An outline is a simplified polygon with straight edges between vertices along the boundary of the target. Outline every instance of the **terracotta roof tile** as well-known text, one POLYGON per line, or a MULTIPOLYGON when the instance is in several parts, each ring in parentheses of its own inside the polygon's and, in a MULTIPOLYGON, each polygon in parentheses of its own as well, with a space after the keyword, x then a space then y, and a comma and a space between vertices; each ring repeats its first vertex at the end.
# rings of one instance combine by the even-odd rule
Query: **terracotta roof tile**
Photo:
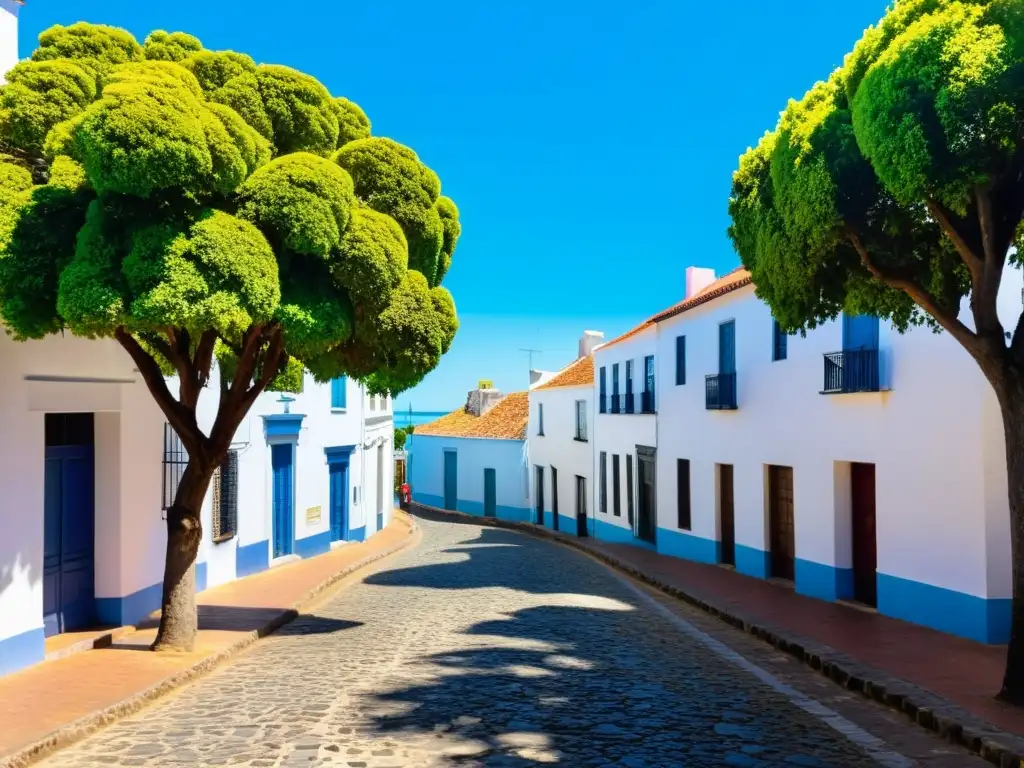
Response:
POLYGON ((597 347, 595 351, 601 350, 626 340, 642 332, 653 325, 653 323, 650 319, 644 320, 644 322, 623 334, 597 347))
POLYGON ((482 438, 501 439, 525 439, 529 412, 528 392, 515 392, 507 395, 487 413, 480 417, 474 416, 461 408, 427 424, 417 426, 414 431, 414 435, 482 438))
POLYGON ((589 355, 575 361, 565 368, 550 380, 537 387, 537 390, 561 387, 592 385, 595 380, 594 372, 593 355, 589 355))
POLYGON ((675 305, 651 318, 650 322, 660 322, 733 291, 752 283, 750 274, 746 269, 739 267, 713 282, 690 298, 675 305))

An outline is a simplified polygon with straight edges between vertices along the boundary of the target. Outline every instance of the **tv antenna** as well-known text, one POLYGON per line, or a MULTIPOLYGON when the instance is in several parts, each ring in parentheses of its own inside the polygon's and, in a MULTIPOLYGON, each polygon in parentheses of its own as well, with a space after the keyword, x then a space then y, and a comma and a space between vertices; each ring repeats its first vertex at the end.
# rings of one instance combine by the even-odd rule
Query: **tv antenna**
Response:
POLYGON ((534 354, 542 354, 542 350, 529 348, 520 348, 519 351, 524 352, 528 354, 528 358, 529 370, 533 370, 532 362, 534 354))

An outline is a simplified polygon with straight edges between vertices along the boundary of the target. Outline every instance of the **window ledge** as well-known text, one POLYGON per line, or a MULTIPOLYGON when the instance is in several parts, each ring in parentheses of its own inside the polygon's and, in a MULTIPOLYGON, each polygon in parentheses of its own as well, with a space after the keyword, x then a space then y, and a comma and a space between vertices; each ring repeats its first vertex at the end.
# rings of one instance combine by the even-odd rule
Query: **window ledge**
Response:
POLYGON ((347 407, 331 407, 331 413, 343 414, 347 412, 347 407))
POLYGON ((576 437, 575 436, 574 441, 578 442, 585 443, 589 442, 587 438, 576 437))
POLYGON ((214 544, 219 544, 224 543, 233 539, 237 536, 237 533, 231 533, 216 537, 212 540, 214 544))

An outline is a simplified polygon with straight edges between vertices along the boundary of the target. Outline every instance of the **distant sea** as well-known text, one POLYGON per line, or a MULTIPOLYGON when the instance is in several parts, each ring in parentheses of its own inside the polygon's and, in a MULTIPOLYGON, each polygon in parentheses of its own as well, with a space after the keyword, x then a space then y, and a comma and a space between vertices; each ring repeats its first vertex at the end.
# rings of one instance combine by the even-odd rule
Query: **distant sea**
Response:
POLYGON ((401 428, 411 424, 415 426, 431 422, 450 412, 448 411, 437 412, 431 411, 414 411, 404 410, 400 411, 396 410, 394 413, 394 427, 401 428))

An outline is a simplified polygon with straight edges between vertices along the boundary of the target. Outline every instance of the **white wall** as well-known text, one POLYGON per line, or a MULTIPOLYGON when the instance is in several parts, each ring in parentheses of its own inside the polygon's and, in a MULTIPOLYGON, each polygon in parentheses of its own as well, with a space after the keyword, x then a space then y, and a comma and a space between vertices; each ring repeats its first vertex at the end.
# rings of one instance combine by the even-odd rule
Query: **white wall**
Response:
MULTIPOLYGON (((594 353, 595 367, 594 399, 596 412, 593 445, 593 487, 591 508, 597 521, 628 530, 629 526, 627 516, 629 487, 626 481, 626 455, 633 455, 634 486, 636 482, 636 446, 658 447, 658 426, 655 414, 640 414, 643 383, 644 357, 655 354, 656 396, 661 386, 656 326, 652 326, 622 341, 597 348, 594 353), (619 393, 626 394, 625 363, 628 359, 633 361, 634 414, 613 414, 609 404, 608 413, 600 414, 600 371, 603 366, 607 369, 607 396, 612 397, 612 365, 619 363, 619 393), (600 506, 600 456, 603 451, 607 454, 607 511, 603 513, 600 506), (619 455, 620 489, 620 516, 614 516, 613 455, 619 455)), ((600 527, 596 535, 602 536, 600 527)), ((656 399, 656 410, 660 407, 656 399)))
POLYGON ((0 84, 5 83, 4 76, 19 60, 18 45, 18 13, 21 6, 12 0, 0 0, 0 84))
POLYGON ((533 390, 529 393, 530 416, 527 431, 530 471, 531 497, 536 498, 536 476, 534 466, 544 466, 544 499, 546 512, 552 512, 554 496, 551 475, 552 466, 557 470, 559 516, 574 519, 576 506, 576 477, 580 476, 586 479, 588 517, 593 508, 594 446, 595 391, 592 385, 582 385, 533 390), (586 442, 576 440, 576 403, 584 400, 586 417, 586 442), (538 434, 538 409, 542 404, 544 411, 544 436, 538 434))
MULTIPOLYGON (((749 286, 658 324, 658 526, 677 531, 676 460, 683 457, 691 461, 692 534, 717 540, 715 463, 734 464, 736 544, 766 551, 765 465, 776 464, 794 467, 796 558, 839 568, 852 566, 848 511, 836 504, 836 462, 867 462, 876 464, 878 572, 982 597, 1010 596, 1008 515, 1003 471, 1001 492, 991 490, 999 482, 1004 453, 994 396, 976 365, 950 336, 919 328, 902 336, 881 322, 880 353, 892 391, 828 396, 819 394, 823 386, 823 354, 842 350, 842 322, 829 323, 802 336, 790 336, 787 360, 772 362, 772 317, 749 286), (738 407, 737 411, 705 410, 704 375, 718 372, 718 324, 735 319, 738 407), (686 385, 675 386, 675 338, 686 334, 686 385)), ((1020 296, 1020 275, 1009 275, 1003 292, 1020 296)))

